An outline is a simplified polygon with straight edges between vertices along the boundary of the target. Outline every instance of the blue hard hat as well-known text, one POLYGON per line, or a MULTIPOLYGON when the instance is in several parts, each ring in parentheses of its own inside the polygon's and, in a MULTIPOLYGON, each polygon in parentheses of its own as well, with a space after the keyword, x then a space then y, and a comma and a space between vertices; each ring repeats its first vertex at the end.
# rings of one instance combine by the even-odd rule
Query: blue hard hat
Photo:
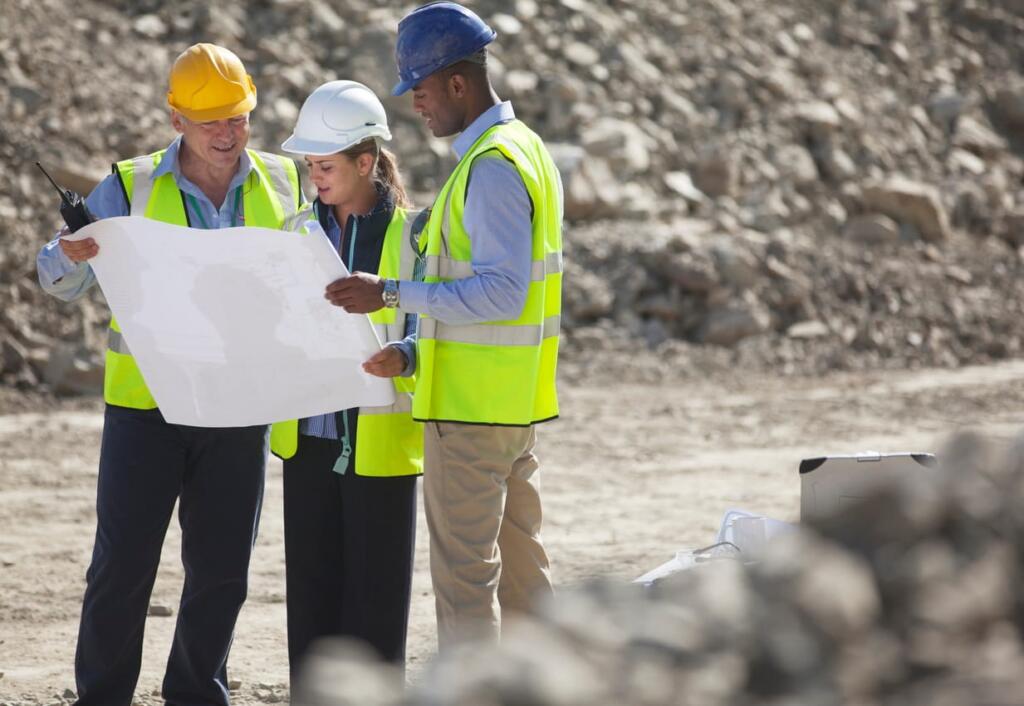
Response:
POLYGON ((472 11, 456 3, 443 1, 422 6, 408 14, 399 22, 396 49, 396 58, 400 80, 392 90, 392 95, 399 96, 436 71, 451 65, 483 48, 495 39, 497 33, 472 11))

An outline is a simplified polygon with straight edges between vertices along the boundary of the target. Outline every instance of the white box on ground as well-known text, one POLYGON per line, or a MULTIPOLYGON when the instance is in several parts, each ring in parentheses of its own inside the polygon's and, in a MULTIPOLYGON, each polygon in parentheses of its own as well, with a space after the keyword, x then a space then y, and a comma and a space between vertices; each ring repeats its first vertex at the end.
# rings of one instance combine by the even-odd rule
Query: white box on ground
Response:
POLYGON ((801 521, 832 515, 848 505, 867 496, 873 489, 886 482, 913 482, 931 480, 937 461, 933 454, 921 452, 884 453, 865 452, 860 454, 827 456, 805 459, 800 463, 801 493, 801 521))

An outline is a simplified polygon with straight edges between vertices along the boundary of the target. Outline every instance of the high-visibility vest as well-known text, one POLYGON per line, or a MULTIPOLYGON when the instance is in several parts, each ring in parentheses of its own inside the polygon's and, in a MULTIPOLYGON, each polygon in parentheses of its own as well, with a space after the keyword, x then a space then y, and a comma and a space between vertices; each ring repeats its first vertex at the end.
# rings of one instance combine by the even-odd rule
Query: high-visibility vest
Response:
MULTIPOLYGON (((415 377, 393 377, 396 395, 393 405, 359 408, 355 444, 355 471, 358 475, 379 477, 417 475, 423 471, 423 425, 413 420, 411 413, 415 377)), ((418 215, 396 207, 386 231, 377 275, 383 278, 411 280, 418 255, 416 242, 418 230, 425 219, 425 211, 418 215)), ((381 342, 401 341, 405 336, 405 312, 399 308, 383 308, 368 315, 381 342)), ((271 451, 284 459, 291 458, 296 453, 298 441, 298 420, 274 423, 271 429, 271 451)), ((294 221, 299 225, 308 218, 299 218, 294 221)))
POLYGON ((417 345, 417 383, 413 404, 414 419, 504 425, 527 425, 557 417, 558 407, 555 385, 561 313, 562 246, 561 239, 562 204, 557 170, 540 137, 517 119, 488 129, 463 156, 435 200, 421 245, 425 260, 425 282, 444 282, 475 276, 471 263, 471 239, 462 222, 472 160, 494 150, 513 164, 523 181, 532 204, 532 256, 531 279, 523 311, 516 319, 468 325, 448 324, 424 315, 420 318, 417 345))
MULTIPOLYGON (((299 186, 298 173, 293 161, 284 157, 246 149, 254 168, 243 185, 242 206, 247 225, 279 229, 286 218, 294 214, 304 200, 299 186)), ((113 172, 119 176, 132 216, 141 216, 176 225, 189 226, 184 196, 177 186, 172 172, 168 172, 153 180, 152 175, 164 156, 166 149, 113 164, 113 172)), ((108 404, 139 409, 155 409, 157 405, 122 336, 116 320, 112 317, 109 329, 105 365, 104 398, 108 404)))

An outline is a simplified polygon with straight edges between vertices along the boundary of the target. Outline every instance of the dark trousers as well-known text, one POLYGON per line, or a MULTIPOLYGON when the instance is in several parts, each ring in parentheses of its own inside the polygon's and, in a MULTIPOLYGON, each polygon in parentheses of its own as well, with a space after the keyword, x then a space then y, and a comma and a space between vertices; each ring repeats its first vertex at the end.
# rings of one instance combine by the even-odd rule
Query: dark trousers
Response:
POLYGON ((103 431, 97 494, 97 530, 84 600, 75 664, 79 706, 130 706, 139 673, 146 616, 164 539, 175 503, 178 499, 185 577, 174 638, 163 685, 163 698, 172 706, 224 706, 228 704, 226 663, 237 616, 246 596, 248 568, 262 501, 267 453, 267 427, 211 429, 167 424, 158 410, 138 410, 107 406, 103 431))
POLYGON ((341 442, 300 435, 297 454, 284 462, 284 504, 289 662, 293 683, 311 643, 322 636, 347 636, 367 642, 385 660, 404 665, 410 602, 413 554, 415 541, 416 476, 392 477, 367 477, 354 474, 354 457, 345 475, 331 470, 341 451, 341 442))

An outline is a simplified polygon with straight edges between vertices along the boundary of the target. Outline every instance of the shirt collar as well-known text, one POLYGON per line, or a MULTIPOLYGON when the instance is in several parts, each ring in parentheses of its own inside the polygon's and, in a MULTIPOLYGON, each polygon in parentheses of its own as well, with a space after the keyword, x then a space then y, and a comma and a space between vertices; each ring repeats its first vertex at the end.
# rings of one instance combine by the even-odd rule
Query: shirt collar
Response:
MULTIPOLYGON (((365 219, 381 213, 393 210, 394 198, 393 194, 381 184, 379 182, 376 186, 378 194, 378 199, 371 211, 365 214, 354 214, 356 219, 365 219)), ((322 209, 326 209, 327 221, 330 227, 340 227, 335 217, 334 209, 323 204, 318 197, 315 201, 315 208, 318 212, 322 209)))
POLYGON ((489 108, 474 120, 453 142, 452 148, 459 160, 487 130, 497 124, 507 122, 515 119, 515 114, 511 102, 504 101, 489 108))
MULTIPOLYGON (((167 173, 172 173, 180 188, 183 181, 188 181, 183 175, 180 168, 179 158, 180 148, 183 138, 180 134, 168 147, 162 159, 152 174, 153 181, 167 173)), ((239 168, 229 185, 229 191, 242 184, 251 172, 255 172, 257 177, 260 178, 259 171, 255 169, 246 149, 240 154, 239 168)))

